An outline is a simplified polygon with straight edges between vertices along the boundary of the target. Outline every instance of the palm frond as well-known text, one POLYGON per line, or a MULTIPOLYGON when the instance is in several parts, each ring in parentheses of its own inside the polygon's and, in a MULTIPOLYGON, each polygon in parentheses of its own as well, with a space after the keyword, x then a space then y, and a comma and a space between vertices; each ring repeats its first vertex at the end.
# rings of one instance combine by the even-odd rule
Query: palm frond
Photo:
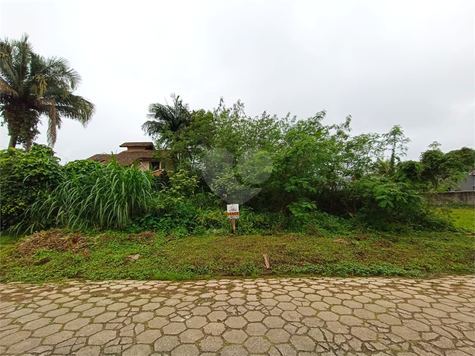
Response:
POLYGON ((29 65, 32 53, 33 53, 31 45, 28 42, 28 35, 24 35, 21 40, 17 41, 13 41, 14 46, 13 67, 17 76, 18 84, 22 83, 29 75, 29 65))
POLYGON ((80 122, 85 127, 90 120, 95 111, 95 106, 89 101, 80 96, 70 94, 64 98, 60 97, 56 99, 56 104, 55 104, 57 112, 61 115, 80 122))
POLYGON ((13 89, 4 79, 0 78, 0 93, 3 95, 10 95, 15 98, 18 98, 19 96, 18 92, 13 89))
POLYGON ((141 128, 151 136, 157 135, 164 132, 162 130, 168 130, 172 132, 177 132, 190 123, 190 115, 187 103, 183 104, 180 98, 174 94, 170 94, 173 100, 173 105, 165 105, 158 103, 151 104, 149 107, 149 112, 146 116, 152 121, 147 121, 146 125, 141 128), (156 124, 152 124, 153 122, 157 122, 156 124))
POLYGON ((48 128, 47 133, 48 143, 51 147, 55 144, 57 136, 57 129, 59 122, 60 118, 58 113, 56 109, 55 102, 53 98, 48 99, 43 99, 39 105, 48 117, 48 128))
POLYGON ((150 120, 145 122, 142 126, 142 130, 146 132, 149 136, 153 137, 157 135, 161 132, 163 131, 165 125, 163 122, 150 120))
POLYGON ((61 57, 52 57, 47 59, 43 59, 45 67, 43 70, 44 74, 48 77, 50 85, 65 88, 69 90, 76 90, 80 83, 82 79, 78 72, 71 68, 69 62, 65 59, 61 57))
POLYGON ((28 41, 28 36, 24 35, 21 40, 11 40, 5 39, 0 42, 0 71, 3 78, 8 84, 18 92, 21 91, 23 82, 29 75, 29 64, 32 53, 32 48, 28 41))

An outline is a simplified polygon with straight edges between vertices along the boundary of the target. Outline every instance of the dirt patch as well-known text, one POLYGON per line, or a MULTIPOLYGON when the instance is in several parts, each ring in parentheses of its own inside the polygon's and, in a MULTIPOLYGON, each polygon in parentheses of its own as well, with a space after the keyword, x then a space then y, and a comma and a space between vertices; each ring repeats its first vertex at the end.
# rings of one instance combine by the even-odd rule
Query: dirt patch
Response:
POLYGON ((313 236, 320 237, 324 237, 324 234, 321 232, 319 230, 316 226, 309 226, 307 229, 308 234, 313 236))
POLYGON ((51 230, 47 231, 42 231, 34 234, 28 237, 18 245, 18 251, 24 256, 29 257, 35 254, 39 249, 53 250, 61 252, 73 251, 88 256, 89 252, 86 247, 86 240, 82 235, 76 234, 66 233, 62 230, 51 230))
POLYGON ((135 241, 139 241, 151 244, 152 243, 154 242, 154 238, 156 235, 156 233, 152 232, 141 232, 143 233, 134 234, 130 234, 126 235, 126 237, 128 240, 135 241))
POLYGON ((333 239, 335 240, 331 240, 335 243, 341 243, 346 244, 347 242, 346 240, 342 239, 333 239))
POLYGON ((97 236, 97 240, 99 240, 103 242, 107 242, 119 240, 119 241, 138 242, 148 244, 154 243, 154 239, 157 233, 151 232, 141 232, 141 233, 121 235, 118 236, 113 234, 109 234, 105 233, 97 236))
POLYGON ((380 248, 391 248, 392 246, 393 245, 389 242, 382 240, 378 240, 373 242, 373 246, 380 248))
POLYGON ((357 235, 353 235, 353 239, 360 241, 369 239, 370 237, 370 235, 368 234, 355 234, 357 235))

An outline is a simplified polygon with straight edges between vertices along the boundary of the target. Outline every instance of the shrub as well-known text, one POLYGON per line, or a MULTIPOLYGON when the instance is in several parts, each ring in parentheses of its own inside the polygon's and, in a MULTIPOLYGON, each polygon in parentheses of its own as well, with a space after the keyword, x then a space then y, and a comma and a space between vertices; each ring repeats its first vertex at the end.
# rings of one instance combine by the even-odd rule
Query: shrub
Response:
POLYGON ((216 209, 212 210, 199 210, 198 221, 199 225, 203 227, 204 229, 214 231, 219 231, 223 230, 224 231, 229 230, 229 223, 227 217, 226 211, 223 209, 219 210, 216 209))
POLYGON ((37 201, 43 200, 48 193, 58 186, 61 180, 61 167, 59 164, 59 158, 55 157, 52 149, 43 145, 34 145, 29 152, 18 149, 11 148, 0 152, 0 169, 1 173, 0 188, 1 210, 1 230, 3 231, 21 223, 25 216, 24 215, 27 208, 37 201))
POLYGON ((361 207, 356 215, 357 220, 374 228, 387 231, 392 230, 398 230, 412 228, 421 229, 443 229, 441 230, 453 229, 452 224, 447 220, 435 215, 427 206, 424 206, 422 198, 413 188, 410 183, 393 181, 389 178, 381 177, 367 176, 352 185, 350 189, 354 199, 361 207))
MULTIPOLYGON (((247 207, 243 207, 241 210, 240 217, 237 222, 238 233, 243 235, 248 234, 254 234, 269 235, 277 233, 286 231, 288 218, 285 214, 274 213, 265 211, 257 212, 247 207)), ((228 221, 227 225, 229 230, 230 223, 228 221)))
POLYGON ((129 227, 133 231, 140 231, 147 230, 171 232, 172 230, 179 231, 178 235, 183 235, 183 231, 187 231, 192 232, 198 224, 198 211, 187 196, 192 196, 197 186, 196 178, 183 171, 179 171, 170 176, 168 184, 163 186, 161 190, 155 198, 156 206, 154 210, 147 214, 137 217, 129 227))

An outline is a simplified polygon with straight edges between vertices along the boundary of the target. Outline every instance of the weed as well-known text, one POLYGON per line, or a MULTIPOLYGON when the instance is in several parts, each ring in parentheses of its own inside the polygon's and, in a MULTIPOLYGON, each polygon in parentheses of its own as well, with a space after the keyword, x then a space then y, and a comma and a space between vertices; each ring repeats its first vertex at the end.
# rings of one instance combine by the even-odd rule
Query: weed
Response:
POLYGON ((27 219, 16 227, 17 231, 25 230, 31 232, 49 226, 57 226, 74 229, 103 228, 122 228, 129 224, 133 216, 147 211, 150 207, 155 205, 152 196, 152 175, 148 172, 121 167, 117 162, 113 161, 107 165, 96 165, 86 173, 64 173, 65 177, 57 188, 46 199, 35 202, 26 212, 27 219))
MULTIPOLYGON (((473 256, 475 251, 473 237, 464 233, 415 232, 408 236, 376 233, 347 235, 342 239, 329 236, 318 237, 301 234, 225 236, 191 236, 171 239, 165 235, 151 233, 135 234, 121 233, 116 231, 80 237, 81 249, 70 249, 63 241, 72 242, 71 236, 78 236, 65 231, 45 232, 49 242, 31 246, 31 254, 20 253, 20 244, 28 239, 2 241, 0 256, 2 262, 1 281, 18 281, 38 283, 83 278, 91 280, 122 279, 135 279, 139 280, 156 279, 180 280, 226 276, 253 277, 265 275, 283 276, 288 275, 363 276, 377 275, 386 276, 392 275, 413 277, 443 274, 457 274, 474 273, 473 256), (263 258, 264 253, 269 255, 271 270, 265 270, 263 258), (130 255, 140 255, 137 260, 131 262, 130 255)), ((232 288, 232 283, 227 287, 232 288)))
POLYGON ((256 277, 260 275, 260 269, 255 266, 253 262, 246 262, 239 265, 230 268, 229 273, 232 276, 240 276, 245 277, 249 276, 252 277, 256 277))

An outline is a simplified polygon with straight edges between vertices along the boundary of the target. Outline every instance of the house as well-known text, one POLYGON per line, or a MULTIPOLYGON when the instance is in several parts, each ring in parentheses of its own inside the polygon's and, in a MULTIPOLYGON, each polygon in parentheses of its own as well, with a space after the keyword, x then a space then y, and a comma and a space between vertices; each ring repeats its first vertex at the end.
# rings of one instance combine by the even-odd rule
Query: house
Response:
POLYGON ((459 184, 460 187, 456 187, 456 188, 451 190, 456 191, 475 191, 475 172, 471 172, 468 174, 466 174, 465 178, 460 181, 459 184))
POLYGON ((475 172, 471 172, 466 174, 465 178, 461 180, 458 184, 450 188, 449 191, 436 194, 433 198, 435 198, 435 202, 437 205, 458 204, 464 204, 475 205, 475 172))
POLYGON ((149 170, 158 173, 166 169, 170 164, 166 162, 169 161, 170 153, 164 150, 154 150, 153 142, 126 142, 120 145, 120 147, 125 147, 128 149, 117 154, 96 154, 86 159, 107 164, 113 156, 119 164, 123 166, 132 166, 136 164, 138 169, 142 171, 149 170))

